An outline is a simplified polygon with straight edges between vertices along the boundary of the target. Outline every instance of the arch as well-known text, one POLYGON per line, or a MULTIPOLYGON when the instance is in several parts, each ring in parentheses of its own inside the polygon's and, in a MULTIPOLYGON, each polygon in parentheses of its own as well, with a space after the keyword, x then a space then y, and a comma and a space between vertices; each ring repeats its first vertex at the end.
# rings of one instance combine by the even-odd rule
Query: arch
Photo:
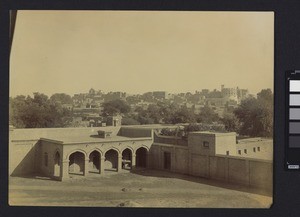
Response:
POLYGON ((69 155, 69 174, 71 174, 84 175, 85 167, 85 154, 83 152, 79 151, 76 151, 69 155))
POLYGON ((123 148, 121 152, 121 153, 126 149, 132 150, 131 151, 133 155, 135 153, 133 148, 129 146, 127 146, 123 148))
POLYGON ((55 177, 59 177, 60 176, 61 166, 61 156, 58 150, 57 149, 54 153, 54 174, 53 174, 55 177))
POLYGON ((101 156, 101 152, 100 154, 99 150, 95 149, 96 150, 91 151, 89 155, 89 166, 88 171, 91 173, 100 173, 100 168, 101 156))
POLYGON ((123 169, 127 169, 128 170, 132 168, 132 164, 133 150, 129 148, 125 148, 122 152, 122 167, 123 169))
POLYGON ((88 152, 87 156, 90 156, 91 153, 95 151, 98 151, 102 157, 103 155, 104 157, 103 152, 103 151, 98 148, 94 148, 92 149, 88 152))
POLYGON ((119 153, 116 149, 112 148, 106 151, 104 156, 105 156, 104 166, 104 170, 109 171, 117 171, 118 169, 118 162, 119 158, 118 160, 119 153))
POLYGON ((77 149, 72 151, 67 155, 66 159, 69 159, 71 157, 69 156, 76 152, 79 152, 83 154, 85 158, 87 156, 86 152, 84 150, 80 149, 77 149))
POLYGON ((56 156, 56 155, 57 151, 61 157, 61 153, 60 149, 56 148, 52 155, 54 160, 56 156))
POLYGON ((120 150, 118 148, 114 147, 110 147, 109 149, 105 150, 103 156, 105 156, 106 152, 111 151, 109 150, 114 150, 119 154, 120 154, 120 150))
POLYGON ((148 149, 146 147, 142 146, 143 147, 139 147, 136 151, 136 167, 140 167, 145 168, 147 167, 148 149))
POLYGON ((135 150, 135 155, 136 153, 136 151, 141 148, 145 148, 147 151, 148 153, 150 149, 148 146, 144 145, 142 145, 138 146, 135 150))

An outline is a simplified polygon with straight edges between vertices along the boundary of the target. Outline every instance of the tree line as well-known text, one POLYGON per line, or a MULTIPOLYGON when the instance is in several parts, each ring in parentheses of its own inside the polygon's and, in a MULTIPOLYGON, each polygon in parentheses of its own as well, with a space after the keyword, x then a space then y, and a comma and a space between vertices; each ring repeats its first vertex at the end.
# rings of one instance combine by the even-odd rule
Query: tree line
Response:
MULTIPOLYGON (((122 125, 155 124, 162 123, 169 124, 186 123, 223 124, 227 131, 233 131, 239 133, 240 135, 269 137, 273 136, 273 92, 269 89, 265 89, 257 94, 257 98, 249 97, 242 101, 238 107, 225 113, 222 118, 209 106, 204 106, 201 110, 199 114, 195 114, 193 110, 175 103, 161 102, 154 104, 150 104, 146 110, 140 107, 132 110, 128 102, 119 99, 106 102, 102 105, 103 109, 100 115, 104 117, 106 116, 120 114, 123 116, 122 125)), ((9 104, 9 119, 11 124, 18 128, 24 128, 67 127, 72 126, 73 115, 71 110, 64 108, 63 104, 67 103, 72 105, 72 98, 66 94, 54 94, 49 98, 45 94, 39 93, 34 93, 33 98, 29 96, 18 96, 10 99, 9 104)))

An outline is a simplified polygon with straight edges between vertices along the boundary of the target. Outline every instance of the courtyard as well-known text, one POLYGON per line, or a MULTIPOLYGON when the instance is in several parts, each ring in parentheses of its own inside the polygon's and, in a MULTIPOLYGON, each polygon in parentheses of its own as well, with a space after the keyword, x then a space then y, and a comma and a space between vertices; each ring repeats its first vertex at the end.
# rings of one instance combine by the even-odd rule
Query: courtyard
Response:
POLYGON ((9 177, 9 205, 14 206, 71 206, 94 207, 145 207, 204 208, 269 208, 272 203, 272 195, 262 191, 226 183, 219 181, 168 172, 164 171, 145 169, 139 169, 134 171, 123 170, 119 173, 111 171, 107 171, 102 175, 90 173, 88 177, 82 177, 78 175, 72 175, 69 180, 62 182, 49 179, 45 177, 36 176, 18 177, 9 177))

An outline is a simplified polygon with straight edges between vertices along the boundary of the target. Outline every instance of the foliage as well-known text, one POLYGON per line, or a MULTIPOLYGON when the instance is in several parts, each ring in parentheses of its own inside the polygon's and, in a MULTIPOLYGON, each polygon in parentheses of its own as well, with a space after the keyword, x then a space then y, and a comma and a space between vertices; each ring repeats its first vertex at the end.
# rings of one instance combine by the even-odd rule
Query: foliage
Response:
POLYGON ((46 95, 39 93, 34 93, 34 97, 26 96, 28 97, 22 96, 18 96, 14 98, 10 98, 10 109, 9 116, 11 124, 18 128, 33 128, 56 127, 63 127, 68 126, 72 119, 70 111, 64 108, 60 105, 53 104, 46 95))
POLYGON ((221 118, 221 122, 225 125, 225 129, 230 132, 237 132, 240 126, 239 119, 232 113, 228 112, 224 114, 223 118, 221 118))
POLYGON ((249 98, 241 102, 241 104, 234 112, 234 113, 241 123, 240 131, 239 132, 241 135, 258 136, 268 137, 273 136, 273 95, 270 89, 266 89, 257 94, 257 99, 253 98, 249 98))
POLYGON ((136 120, 132 118, 128 117, 123 117, 122 120, 122 125, 138 125, 141 123, 136 120))
POLYGON ((119 99, 115 99, 117 100, 114 100, 106 102, 102 105, 103 107, 102 115, 105 116, 121 114, 125 114, 129 112, 130 112, 130 107, 127 102, 119 99))
POLYGON ((172 128, 173 129, 169 128, 164 128, 160 130, 160 135, 169 136, 175 136, 177 132, 177 130, 172 128))
POLYGON ((194 113, 189 110, 185 107, 180 108, 182 109, 177 110, 174 114, 174 115, 171 120, 172 124, 183 123, 191 123, 196 121, 194 113))
POLYGON ((57 94, 53 94, 50 98, 50 101, 54 103, 67 104, 72 104, 73 101, 72 100, 71 96, 64 93, 55 93, 57 94))
POLYGON ((220 120, 220 119, 217 113, 210 107, 206 105, 202 108, 200 113, 197 117, 197 122, 200 123, 212 123, 220 120))

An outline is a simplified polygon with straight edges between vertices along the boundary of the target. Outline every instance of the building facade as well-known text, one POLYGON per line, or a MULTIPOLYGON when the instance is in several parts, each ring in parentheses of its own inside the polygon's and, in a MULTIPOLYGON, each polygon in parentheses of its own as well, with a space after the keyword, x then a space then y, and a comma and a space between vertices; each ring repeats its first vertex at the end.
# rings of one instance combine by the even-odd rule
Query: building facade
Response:
MULTIPOLYGON (((73 176, 80 176, 84 177, 94 174, 102 175, 109 171, 119 172, 123 170, 132 170, 138 167, 156 169, 225 181, 264 189, 270 191, 272 190, 272 177, 273 165, 271 157, 255 157, 254 152, 250 156, 238 154, 242 146, 246 147, 248 143, 255 147, 260 147, 260 154, 272 147, 272 140, 252 141, 236 141, 236 133, 196 132, 189 133, 187 137, 169 136, 163 136, 158 132, 167 126, 153 125, 144 126, 124 126, 89 128, 34 129, 10 129, 10 140, 9 171, 12 176, 16 176, 32 174, 38 174, 58 180, 66 180, 73 176)), ((173 129, 178 126, 168 126, 173 129)))

